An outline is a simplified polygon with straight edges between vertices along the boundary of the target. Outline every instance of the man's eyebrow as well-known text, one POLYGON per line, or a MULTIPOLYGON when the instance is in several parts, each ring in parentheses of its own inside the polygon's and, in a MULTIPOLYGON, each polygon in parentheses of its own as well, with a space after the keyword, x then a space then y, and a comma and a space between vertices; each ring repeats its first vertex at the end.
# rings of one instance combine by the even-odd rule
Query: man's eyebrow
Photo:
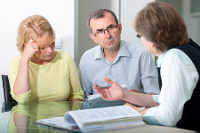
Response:
POLYGON ((104 29, 98 29, 95 31, 102 31, 104 29))
MULTIPOLYGON (((111 24, 105 28, 108 28, 114 25, 112 24, 111 24)), ((100 29, 95 30, 97 31, 102 31, 103 29, 104 28, 100 29)))
POLYGON ((114 25, 112 24, 111 24, 106 28, 108 28, 114 25))

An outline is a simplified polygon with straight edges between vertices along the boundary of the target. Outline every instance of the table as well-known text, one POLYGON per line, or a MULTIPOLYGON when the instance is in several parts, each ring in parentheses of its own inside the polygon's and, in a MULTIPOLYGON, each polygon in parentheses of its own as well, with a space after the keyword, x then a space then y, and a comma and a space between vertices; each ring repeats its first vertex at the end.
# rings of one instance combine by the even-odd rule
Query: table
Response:
MULTIPOLYGON (((30 132, 37 133, 39 132, 44 133, 62 133, 64 132, 71 133, 76 131, 71 131, 63 130, 51 127, 39 125, 35 123, 34 122, 39 119, 43 119, 48 118, 63 116, 65 112, 72 110, 91 108, 92 107, 85 106, 89 104, 84 102, 78 101, 73 102, 71 101, 58 101, 56 102, 30 102, 22 104, 12 103, 0 103, 1 112, 0 113, 0 132, 17 133, 22 133, 20 132, 26 133, 30 132)), ((145 132, 166 133, 170 132, 171 133, 190 133, 194 132, 194 131, 175 128, 176 127, 169 127, 159 126, 148 125, 144 126, 136 127, 131 127, 119 129, 109 130, 103 131, 103 133, 107 132, 110 133, 122 133, 120 132, 127 133, 137 133, 137 132, 141 133, 145 132)), ((98 107, 103 107, 108 106, 108 105, 102 104, 97 104, 99 105, 91 106, 95 108, 98 107)), ((116 106, 114 105, 109 105, 110 106, 116 106)))

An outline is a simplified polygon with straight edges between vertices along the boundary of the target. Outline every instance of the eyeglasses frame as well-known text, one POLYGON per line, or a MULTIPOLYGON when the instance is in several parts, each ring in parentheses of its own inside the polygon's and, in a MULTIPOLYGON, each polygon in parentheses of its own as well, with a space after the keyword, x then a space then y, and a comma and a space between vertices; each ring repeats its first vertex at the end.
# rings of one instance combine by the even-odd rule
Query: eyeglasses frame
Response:
MULTIPOLYGON (((110 32, 108 29, 111 25, 107 28, 102 30, 104 31, 104 36, 105 34, 105 30, 107 30, 107 32, 110 32)), ((118 25, 117 23, 116 27, 115 25, 112 25, 113 26, 116 28, 120 27, 118 25)), ((95 37, 98 37, 95 32, 94 34, 92 33, 95 37)), ((101 35, 100 37, 102 37, 101 35)))
POLYGON ((141 39, 141 37, 142 35, 137 34, 136 36, 137 38, 141 39))

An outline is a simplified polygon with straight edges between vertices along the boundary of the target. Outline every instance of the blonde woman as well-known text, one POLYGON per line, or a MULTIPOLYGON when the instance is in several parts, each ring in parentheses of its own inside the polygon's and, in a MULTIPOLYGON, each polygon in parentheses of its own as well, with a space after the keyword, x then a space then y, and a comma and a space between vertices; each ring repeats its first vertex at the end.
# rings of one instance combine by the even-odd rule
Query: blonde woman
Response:
POLYGON ((10 63, 8 69, 8 75, 10 83, 11 89, 11 95, 17 102, 22 103, 29 101, 55 101, 62 100, 60 101, 70 100, 83 100, 84 96, 84 92, 82 90, 79 79, 76 66, 74 61, 68 52, 61 52, 55 51, 55 33, 47 19, 42 16, 38 15, 30 16, 21 22, 19 26, 17 40, 17 45, 21 55, 13 58, 10 63))

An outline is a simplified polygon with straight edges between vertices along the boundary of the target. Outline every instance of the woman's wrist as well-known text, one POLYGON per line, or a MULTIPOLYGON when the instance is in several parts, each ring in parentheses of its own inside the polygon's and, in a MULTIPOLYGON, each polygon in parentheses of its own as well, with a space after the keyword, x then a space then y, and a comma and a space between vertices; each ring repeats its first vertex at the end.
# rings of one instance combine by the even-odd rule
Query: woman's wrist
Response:
POLYGON ((121 100, 129 102, 129 92, 126 88, 125 90, 124 88, 123 93, 124 94, 122 99, 121 100))
POLYGON ((140 113, 147 107, 141 107, 138 112, 140 113))

